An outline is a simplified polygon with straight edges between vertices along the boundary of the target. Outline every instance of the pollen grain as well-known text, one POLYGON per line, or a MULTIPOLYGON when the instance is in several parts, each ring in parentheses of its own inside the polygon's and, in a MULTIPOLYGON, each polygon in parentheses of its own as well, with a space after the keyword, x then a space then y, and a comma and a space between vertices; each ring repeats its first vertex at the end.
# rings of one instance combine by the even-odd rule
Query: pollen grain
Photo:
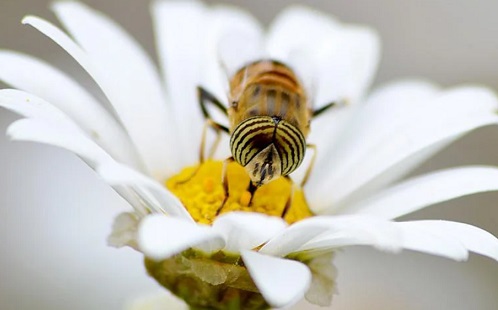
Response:
MULTIPOLYGON (((284 208, 289 198, 293 184, 288 179, 282 178, 273 181, 257 189, 253 198, 247 190, 249 182, 249 178, 244 168, 236 163, 230 163, 227 168, 227 175, 229 191, 229 196, 226 200, 221 179, 223 162, 210 160, 200 165, 185 168, 179 173, 166 181, 166 187, 180 199, 190 214, 198 223, 211 224, 219 214, 236 211, 253 212, 258 212, 274 216, 281 216, 284 208)), ((289 223, 293 223, 313 215, 309 209, 302 189, 295 189, 291 206, 286 214, 284 219, 289 223)))

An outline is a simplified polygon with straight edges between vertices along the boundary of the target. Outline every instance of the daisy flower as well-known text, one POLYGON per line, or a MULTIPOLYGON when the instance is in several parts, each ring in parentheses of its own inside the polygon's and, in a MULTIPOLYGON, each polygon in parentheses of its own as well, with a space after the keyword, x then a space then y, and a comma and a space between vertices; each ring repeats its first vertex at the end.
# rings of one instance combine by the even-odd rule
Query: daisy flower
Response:
MULTIPOLYGON (((64 148, 78 155, 127 201, 132 209, 118 216, 108 240, 113 247, 129 246, 143 253, 148 272, 160 284, 195 308, 233 308, 256 309, 291 306, 304 297, 313 304, 329 305, 336 287, 333 258, 342 247, 363 245, 394 253, 407 249, 464 261, 471 251, 498 260, 498 240, 487 232, 467 224, 440 220, 396 221, 398 217, 437 203, 470 194, 498 190, 498 168, 482 166, 458 167, 403 180, 409 172, 455 140, 474 129, 497 123, 497 97, 487 89, 475 85, 444 90, 427 81, 411 80, 394 82, 367 94, 380 56, 377 34, 371 28, 344 24, 313 10, 301 7, 291 7, 280 14, 266 31, 246 12, 230 7, 208 7, 198 2, 158 2, 152 4, 161 74, 138 44, 110 19, 78 2, 55 2, 53 9, 67 33, 41 18, 29 16, 22 21, 37 29, 65 50, 95 81, 105 96, 102 103, 65 73, 35 58, 12 51, 0 51, 0 79, 15 88, 0 90, 0 106, 25 116, 8 127, 8 135, 14 140, 39 142, 64 148), (243 167, 235 163, 227 165, 228 197, 221 181, 223 160, 230 156, 228 136, 223 136, 212 157, 200 163, 199 156, 205 120, 199 107, 197 86, 203 87, 228 106, 228 80, 237 68, 257 59, 274 59, 292 68, 301 79, 316 111, 333 101, 344 103, 313 119, 307 141, 316 145, 317 153, 313 169, 305 186, 298 187, 312 161, 309 154, 290 180, 281 178, 258 188, 252 197, 247 191, 249 177, 243 167), (288 212, 282 213, 289 201, 288 212)), ((217 123, 226 124, 226 119, 210 110, 217 123)), ((208 138, 208 145, 217 143, 208 138)))

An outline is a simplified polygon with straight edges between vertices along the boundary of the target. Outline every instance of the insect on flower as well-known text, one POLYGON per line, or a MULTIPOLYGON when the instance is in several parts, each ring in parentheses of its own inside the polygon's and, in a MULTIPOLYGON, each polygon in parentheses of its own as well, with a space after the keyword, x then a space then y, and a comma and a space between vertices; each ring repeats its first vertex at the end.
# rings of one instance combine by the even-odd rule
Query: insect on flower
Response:
MULTIPOLYGON (((334 101, 318 109, 313 109, 305 88, 293 70, 285 64, 275 60, 265 59, 255 61, 242 67, 231 78, 229 82, 229 107, 227 108, 212 94, 202 87, 198 87, 199 101, 206 122, 202 138, 200 161, 204 162, 204 150, 206 130, 209 126, 216 131, 217 137, 214 148, 219 141, 219 135, 224 132, 230 135, 230 148, 232 156, 224 161, 223 184, 226 195, 228 198, 227 164, 234 161, 244 167, 250 177, 248 190, 252 196, 257 188, 281 176, 289 179, 289 174, 297 169, 303 161, 307 148, 314 149, 313 156, 308 166, 304 177, 300 185, 304 186, 312 170, 316 151, 316 146, 305 141, 309 133, 311 120, 335 105, 334 101), (209 102, 229 117, 229 128, 214 121, 206 106, 209 102)), ((284 217, 291 204, 291 194, 281 215, 284 217)))
MULTIPOLYGON (((488 88, 468 86, 443 90, 427 81, 398 81, 367 94, 380 55, 377 34, 368 27, 343 24, 316 10, 293 6, 280 13, 266 32, 247 12, 229 7, 211 7, 195 1, 156 1, 153 6, 162 76, 144 50, 112 20, 77 1, 62 1, 52 6, 67 33, 45 20, 29 15, 23 22, 41 31, 70 54, 98 85, 114 113, 110 113, 92 93, 63 72, 31 56, 0 50, 0 79, 16 89, 0 90, 0 106, 24 116, 6 130, 13 140, 38 142, 64 148, 79 156, 132 207, 117 216, 107 243, 115 247, 128 246, 143 254, 146 271, 161 286, 183 299, 192 309, 251 309, 288 308, 303 298, 316 305, 330 306, 337 283, 333 261, 343 247, 368 246, 390 253, 411 250, 463 261, 471 251, 498 261, 498 238, 470 224, 440 220, 398 221, 394 219, 443 201, 471 194, 498 190, 498 168, 486 166, 472 166, 447 169, 403 180, 405 175, 451 142, 475 128, 498 124, 498 98, 488 88), (343 101, 348 105, 339 110, 330 108, 343 101), (206 141, 214 142, 204 157, 206 141), (318 168, 311 174, 314 158, 318 168), (207 136, 214 129, 216 139, 207 136), (229 137, 232 142, 219 143, 229 137)), ((171 305, 144 303, 144 308, 171 309, 171 305)), ((99 218, 105 215, 97 208, 99 218)))

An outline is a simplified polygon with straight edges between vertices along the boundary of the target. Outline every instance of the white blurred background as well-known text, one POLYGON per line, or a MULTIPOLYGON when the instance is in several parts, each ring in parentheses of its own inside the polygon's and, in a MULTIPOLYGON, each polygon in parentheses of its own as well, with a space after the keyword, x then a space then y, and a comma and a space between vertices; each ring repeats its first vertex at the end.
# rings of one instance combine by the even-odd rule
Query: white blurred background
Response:
MULTIPOLYGON (((128 249, 117 250, 106 246, 105 242, 114 214, 127 209, 126 204, 73 155, 55 148, 28 143, 10 142, 0 134, 0 309, 76 309, 120 309, 127 298, 157 290, 156 284, 146 276, 141 264, 141 256, 128 249)), ((346 22, 368 24, 378 29, 383 41, 383 55, 376 84, 403 77, 425 77, 445 86, 467 83, 479 83, 498 90, 498 18, 498 1, 430 0, 409 1, 373 0, 300 1, 334 15, 346 22)), ((457 263, 440 258, 408 252, 397 255, 390 255, 363 248, 351 248, 337 255, 336 264, 339 270, 339 295, 335 297, 332 309, 498 309, 498 263, 473 254, 468 263, 457 263)), ((36 14, 55 22, 47 0, 0 0, 0 48, 22 51, 45 59, 81 79, 82 83, 92 85, 89 79, 70 58, 50 41, 32 29, 21 25, 20 20, 26 14, 36 14)), ((498 193, 487 193, 444 203, 408 216, 403 219, 448 219, 477 225, 498 236, 498 193)), ((498 165, 498 128, 484 128, 467 136, 432 159, 414 173, 451 166, 476 163, 498 165)), ((114 18, 154 55, 154 45, 147 1, 119 0, 83 0, 114 18)), ((237 0, 231 2, 246 8, 267 24, 279 10, 294 1, 237 0)), ((13 114, 0 109, 0 132, 17 117, 13 114)), ((298 309, 312 309, 305 302, 298 309)))

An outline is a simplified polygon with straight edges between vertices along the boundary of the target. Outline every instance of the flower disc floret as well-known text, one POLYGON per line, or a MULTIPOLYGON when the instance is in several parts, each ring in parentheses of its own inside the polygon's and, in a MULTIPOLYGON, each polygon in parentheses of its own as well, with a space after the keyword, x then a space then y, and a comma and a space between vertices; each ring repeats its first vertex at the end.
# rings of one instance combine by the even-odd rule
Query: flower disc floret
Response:
POLYGON ((222 176, 223 162, 210 160, 198 165, 185 168, 178 174, 167 180, 166 187, 179 198, 196 222, 204 224, 211 224, 218 215, 234 211, 258 212, 273 216, 282 216, 286 203, 291 202, 290 208, 283 218, 289 223, 293 223, 313 215, 306 202, 303 191, 294 184, 289 179, 281 178, 267 184, 257 189, 253 198, 247 190, 250 181, 246 171, 238 163, 231 163, 227 165, 228 195, 227 198, 221 180, 222 176))

